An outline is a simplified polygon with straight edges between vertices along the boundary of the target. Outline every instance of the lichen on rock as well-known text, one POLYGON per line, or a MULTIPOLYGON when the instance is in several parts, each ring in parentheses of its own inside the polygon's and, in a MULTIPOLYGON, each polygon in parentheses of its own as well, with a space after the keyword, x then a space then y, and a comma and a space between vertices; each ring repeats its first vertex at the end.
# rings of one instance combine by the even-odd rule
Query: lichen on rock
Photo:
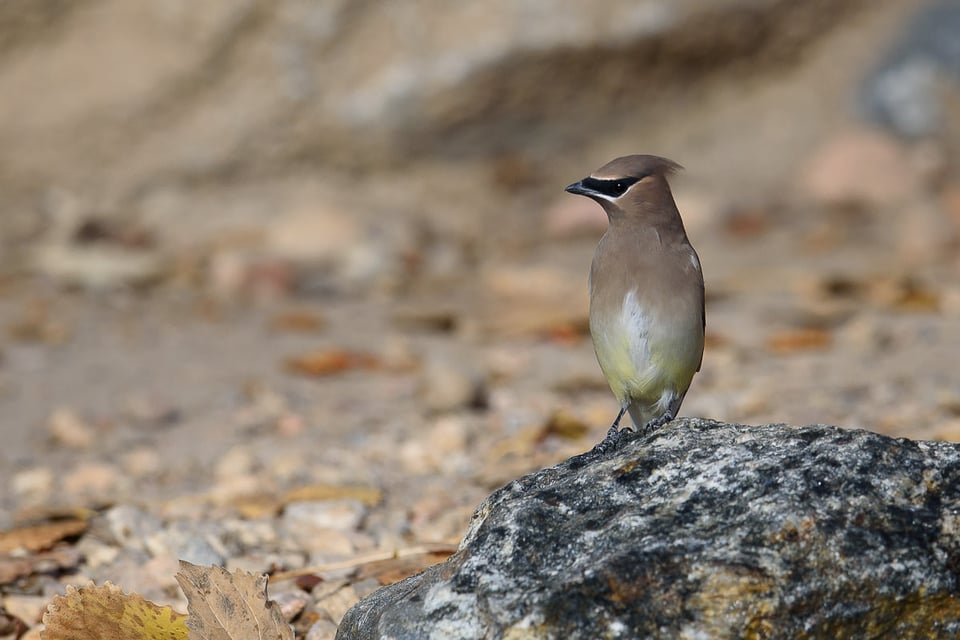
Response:
POLYGON ((679 419, 649 436, 632 438, 614 453, 589 452, 512 482, 494 493, 479 507, 457 553, 440 565, 374 593, 348 612, 337 635, 340 640, 375 638, 793 638, 940 638, 960 635, 960 444, 913 441, 829 426, 733 425, 698 419, 679 419))

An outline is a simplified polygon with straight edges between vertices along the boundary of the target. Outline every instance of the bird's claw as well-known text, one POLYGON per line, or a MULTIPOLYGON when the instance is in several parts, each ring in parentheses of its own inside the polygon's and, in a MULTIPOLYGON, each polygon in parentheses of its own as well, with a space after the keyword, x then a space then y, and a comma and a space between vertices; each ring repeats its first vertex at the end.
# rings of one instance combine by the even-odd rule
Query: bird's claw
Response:
POLYGON ((641 430, 644 435, 649 435, 664 425, 670 422, 674 419, 674 415, 669 411, 658 417, 648 422, 641 430))
POLYGON ((635 429, 627 427, 620 429, 613 424, 609 429, 604 439, 594 447, 594 451, 601 454, 618 450, 636 434, 635 429))
POLYGON ((609 452, 618 450, 629 440, 631 435, 639 434, 644 436, 649 435, 664 425, 670 422, 674 419, 674 415, 669 411, 647 423, 639 431, 628 427, 618 428, 618 422, 624 411, 621 411, 614 423, 610 427, 606 435, 603 440, 594 446, 593 452, 599 454, 604 454, 609 452))
POLYGON ((602 454, 612 451, 618 448, 621 438, 621 432, 616 425, 612 425, 609 429, 604 439, 593 447, 593 451, 597 453, 602 454))

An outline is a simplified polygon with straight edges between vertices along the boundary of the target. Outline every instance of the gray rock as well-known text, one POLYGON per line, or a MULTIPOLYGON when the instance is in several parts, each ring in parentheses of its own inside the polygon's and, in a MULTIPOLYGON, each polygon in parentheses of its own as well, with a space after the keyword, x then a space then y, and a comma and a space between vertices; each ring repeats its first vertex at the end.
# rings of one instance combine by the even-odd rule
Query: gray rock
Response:
POLYGON ((229 553, 222 542, 223 530, 218 522, 205 522, 175 521, 145 539, 145 547, 154 557, 169 556, 203 566, 222 566, 229 553))
MULTIPOLYGON (((567 131, 576 150, 585 130, 580 123, 614 109, 628 115, 651 94, 643 81, 625 82, 658 63, 681 70, 718 67, 726 62, 803 50, 864 0, 797 2, 782 0, 670 0, 579 2, 572 0, 490 0, 482 4, 426 0, 379 3, 298 0, 135 4, 117 0, 80 3, 91 10, 64 10, 62 2, 44 1, 54 9, 33 14, 30 2, 0 2, 0 96, 0 135, 7 157, 18 158, 0 173, 0 192, 7 198, 21 193, 24 203, 51 184, 113 194, 112 201, 125 204, 124 195, 141 193, 144 186, 256 172, 298 164, 385 166, 437 151, 466 153, 499 152, 500 147, 526 148, 528 138, 551 136, 555 126, 581 114, 567 131), (80 85, 75 82, 79 70, 92 70, 80 85)), ((121 263, 110 268, 139 274, 145 265, 121 263)), ((657 86, 671 75, 660 73, 657 86)))
POLYGON ((874 72, 867 78, 861 91, 861 101, 868 117, 905 137, 919 137, 933 135, 943 130, 949 109, 946 96, 960 91, 960 3, 955 0, 941 0, 923 8, 907 26, 874 72))
POLYGON ((419 396, 425 409, 432 413, 442 413, 467 408, 486 408, 488 391, 486 377, 475 365, 469 354, 464 354, 457 356, 430 356, 421 371, 419 385, 419 396))
POLYGON ((593 451, 517 480, 497 491, 479 507, 457 553, 444 563, 372 594, 347 612, 338 632, 338 640, 438 638, 849 638, 942 638, 960 635, 960 444, 913 441, 827 426, 745 426, 681 418, 648 437, 630 439, 619 451, 605 454, 593 451))
POLYGON ((141 551, 145 550, 144 541, 161 529, 162 523, 159 518, 137 507, 129 505, 118 505, 105 512, 102 520, 104 528, 103 537, 110 543, 122 548, 141 551))

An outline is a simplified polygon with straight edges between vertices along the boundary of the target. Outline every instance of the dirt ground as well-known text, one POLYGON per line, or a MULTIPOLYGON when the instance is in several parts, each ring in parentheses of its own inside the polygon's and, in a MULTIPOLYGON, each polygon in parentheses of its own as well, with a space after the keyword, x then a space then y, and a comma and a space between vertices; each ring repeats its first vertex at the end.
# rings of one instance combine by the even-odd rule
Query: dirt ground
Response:
MULTIPOLYGON (((587 268, 605 221, 592 203, 563 194, 563 188, 620 152, 667 154, 687 167, 674 181, 676 197, 704 267, 708 299, 706 356, 680 413, 742 423, 827 423, 903 437, 960 440, 960 172, 949 141, 904 142, 865 126, 850 106, 852 91, 906 13, 892 2, 830 34, 789 71, 733 86, 728 75, 713 79, 705 100, 663 106, 656 134, 635 143, 627 123, 601 134, 582 153, 553 156, 547 145, 526 155, 463 160, 440 158, 373 172, 295 168, 282 174, 158 189, 143 200, 137 216, 99 218, 95 207, 55 192, 46 199, 49 223, 34 229, 19 216, 0 223, 13 259, 0 279, 0 527, 79 507, 134 505, 166 521, 248 517, 268 523, 280 518, 282 493, 304 486, 366 487, 380 498, 322 552, 245 556, 245 567, 268 561, 302 564, 405 545, 459 539, 476 504, 501 483, 591 447, 605 432, 616 406, 600 374, 585 329, 587 268), (254 517, 249 510, 264 502, 274 505, 254 517)), ((162 565, 141 575, 121 559, 78 567, 69 580, 106 579, 176 602, 162 565)))

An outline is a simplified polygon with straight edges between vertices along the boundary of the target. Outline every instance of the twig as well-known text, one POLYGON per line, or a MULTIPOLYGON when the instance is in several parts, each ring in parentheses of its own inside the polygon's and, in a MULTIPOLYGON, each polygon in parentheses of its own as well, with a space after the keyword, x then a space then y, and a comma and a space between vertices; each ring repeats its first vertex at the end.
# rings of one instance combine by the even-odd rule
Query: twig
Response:
POLYGON ((431 543, 389 551, 373 553, 347 560, 323 564, 272 574, 269 578, 269 583, 292 579, 307 575, 311 575, 338 570, 358 568, 362 566, 379 562, 417 555, 436 554, 446 553, 448 556, 456 551, 457 545, 446 543, 431 543))

